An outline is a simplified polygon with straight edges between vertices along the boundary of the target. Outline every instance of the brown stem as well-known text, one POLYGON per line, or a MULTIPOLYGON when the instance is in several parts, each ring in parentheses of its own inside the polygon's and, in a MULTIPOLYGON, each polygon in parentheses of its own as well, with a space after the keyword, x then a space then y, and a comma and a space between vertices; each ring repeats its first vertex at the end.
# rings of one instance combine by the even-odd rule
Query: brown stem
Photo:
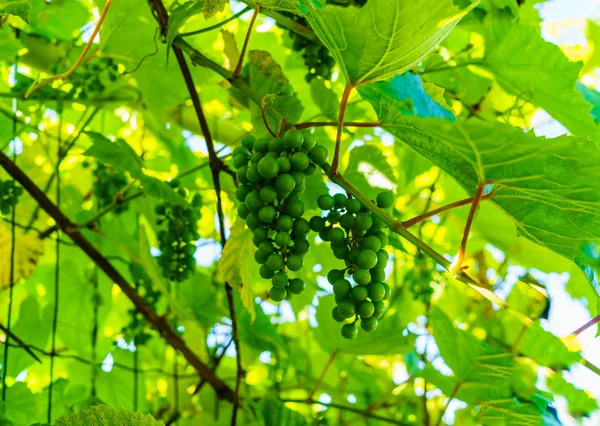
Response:
POLYGON ((598 315, 576 330, 571 334, 575 336, 576 336, 586 330, 590 327, 598 323, 600 323, 600 315, 598 315))
POLYGON ((344 119, 346 111, 347 104, 351 93, 354 87, 353 85, 347 84, 344 89, 341 100, 337 126, 337 130, 335 150, 334 157, 332 161, 330 172, 333 176, 336 174, 338 169, 340 157, 340 147, 344 124, 344 119))
MULTIPOLYGON (((402 222, 405 228, 409 228, 424 220, 437 215, 444 212, 452 209, 470 204, 474 201, 475 197, 472 197, 457 201, 433 210, 423 214, 402 222)), ((485 195, 481 197, 481 200, 489 199, 494 195, 491 193, 485 195)))
MULTIPOLYGON (((338 126, 339 122, 305 122, 294 125, 294 127, 299 130, 308 128, 317 127, 331 127, 338 126)), ((378 122, 365 122, 363 123, 359 122, 344 122, 342 127, 353 127, 366 128, 381 127, 385 127, 385 125, 378 122)))
POLYGON ((253 28, 260 9, 258 2, 254 6, 254 12, 250 22, 249 26, 240 55, 238 62, 229 80, 234 80, 240 73, 242 69, 244 58, 246 53, 253 28))
POLYGON ((285 118, 281 121, 279 129, 277 133, 277 137, 281 137, 285 129, 287 123, 289 122, 285 118))
POLYGON ((330 356, 322 372, 310 393, 308 397, 307 396, 307 400, 311 401, 322 383, 325 377, 325 376, 339 352, 337 348, 330 356))
POLYGON ((483 195, 484 190, 487 183, 481 183, 478 187, 475 195, 472 201, 471 207, 461 242, 454 268, 456 271, 460 271, 465 257, 466 248, 468 239, 474 218, 475 215, 480 202, 483 195))
POLYGON ((262 120, 265 126, 268 131, 273 137, 277 137, 277 135, 270 127, 267 119, 265 110, 266 108, 266 97, 263 97, 260 103, 262 120))
POLYGON ((215 390, 219 397, 233 401, 233 391, 228 385, 215 375, 170 327, 163 318, 159 317, 145 301, 113 266, 77 228, 47 196, 25 173, 2 152, 0 152, 0 164, 37 202, 46 213, 55 220, 61 230, 67 234, 76 245, 80 247, 97 266, 114 282, 133 303, 137 311, 141 313, 151 326, 165 339, 168 344, 181 353, 186 360, 194 367, 201 377, 205 378, 215 390))

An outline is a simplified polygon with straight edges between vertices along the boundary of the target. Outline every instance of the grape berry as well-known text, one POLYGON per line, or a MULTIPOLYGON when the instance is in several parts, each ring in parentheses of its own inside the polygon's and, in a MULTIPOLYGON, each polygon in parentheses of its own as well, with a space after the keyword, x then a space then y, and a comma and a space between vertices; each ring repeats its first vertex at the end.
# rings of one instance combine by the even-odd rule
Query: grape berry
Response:
POLYGON ((0 179, 0 213, 4 215, 8 215, 13 207, 17 205, 19 197, 23 194, 23 188, 16 186, 13 180, 1 181, 0 179))
MULTIPOLYGON (((262 278, 271 280, 270 296, 273 301, 280 302, 302 292, 306 284, 299 278, 289 278, 288 272, 298 272, 303 266, 303 256, 307 254, 310 248, 310 244, 307 238, 310 230, 309 222, 303 217, 305 208, 300 196, 305 191, 305 177, 317 172, 317 166, 323 165, 327 160, 327 150, 322 146, 317 144, 314 135, 296 130, 289 130, 281 138, 257 139, 251 135, 244 136, 239 147, 233 151, 233 163, 240 186, 236 189, 236 198, 242 203, 238 208, 238 216, 245 221, 247 226, 253 232, 253 243, 257 248, 254 258, 260 266, 260 274, 262 278)), ((280 92, 284 95, 294 92, 291 86, 285 85, 280 92)))
MULTIPOLYGON (((99 207, 103 208, 111 204, 115 199, 115 197, 128 183, 127 177, 125 173, 115 168, 99 163, 93 173, 94 177, 93 188, 93 192, 98 201, 99 207)), ((118 215, 124 212, 129 208, 127 202, 116 206, 113 212, 118 215)))
MULTIPOLYGON (((344 261, 347 266, 343 269, 332 269, 327 275, 328 282, 332 285, 337 305, 333 310, 332 315, 335 321, 342 322, 352 319, 351 323, 344 324, 341 330, 342 336, 348 339, 354 339, 359 332, 355 324, 360 320, 360 326, 364 331, 371 332, 375 330, 386 309, 384 301, 388 299, 390 294, 390 287, 385 282, 385 269, 389 256, 385 248, 388 242, 387 234, 383 230, 385 226, 384 222, 367 210, 358 200, 347 197, 343 194, 324 194, 318 198, 317 203, 320 209, 325 213, 325 217, 315 216, 310 219, 311 230, 318 232, 321 239, 330 243, 331 248, 335 257, 344 261)), ((377 195, 377 203, 380 208, 390 208, 394 201, 393 193, 386 191, 377 195)))

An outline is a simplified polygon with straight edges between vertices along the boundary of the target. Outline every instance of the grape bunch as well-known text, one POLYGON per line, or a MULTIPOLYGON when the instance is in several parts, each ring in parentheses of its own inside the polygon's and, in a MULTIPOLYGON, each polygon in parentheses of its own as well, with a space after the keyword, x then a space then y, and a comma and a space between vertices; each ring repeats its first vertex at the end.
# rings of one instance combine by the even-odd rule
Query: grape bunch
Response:
MULTIPOLYGON (((308 253, 310 246, 307 236, 310 230, 309 222, 303 217, 305 208, 300 196, 305 189, 305 177, 317 172, 317 167, 326 163, 328 154, 326 148, 317 144, 314 135, 290 129, 282 138, 257 139, 251 135, 245 136, 241 142, 242 146, 236 148, 233 152, 233 163, 240 186, 236 189, 236 197, 241 203, 238 209, 238 216, 245 221, 247 226, 253 232, 253 242, 257 249, 254 256, 257 263, 261 265, 259 274, 265 279, 271 279, 272 285, 270 296, 273 301, 279 302, 303 291, 306 284, 299 278, 289 278, 288 271, 297 272, 303 267, 303 256, 308 253)), ((289 88, 284 87, 281 92, 286 92, 289 88)))
POLYGON ((12 209, 18 202, 19 197, 23 194, 23 188, 15 185, 15 182, 12 180, 8 180, 4 181, 0 180, 0 213, 4 215, 8 215, 12 209))
POLYGON ((92 62, 88 62, 79 67, 76 72, 71 75, 68 82, 72 83, 77 92, 77 97, 83 100, 92 98, 96 95, 101 93, 105 90, 107 86, 117 81, 119 74, 119 68, 112 58, 104 58, 102 57, 92 62))
MULTIPOLYGON (((103 208, 109 205, 115 201, 115 196, 121 192, 125 188, 128 183, 127 177, 125 173, 113 167, 112 167, 99 163, 93 172, 94 179, 93 184, 93 192, 98 201, 99 207, 103 208)), ((129 208, 127 202, 116 206, 114 210, 114 214, 120 214, 124 212, 129 208)), ((126 195, 124 193, 120 195, 126 195)))
MULTIPOLYGON (((158 216, 157 225, 167 227, 158 232, 159 248, 161 252, 159 257, 158 262, 163 271, 163 276, 172 281, 181 282, 190 277, 195 271, 196 262, 194 255, 196 249, 195 242, 199 237, 197 223, 201 216, 200 209, 202 202, 201 194, 195 194, 192 198, 190 203, 186 206, 164 202, 156 206, 155 211, 158 216)), ((184 198, 189 197, 186 188, 179 187, 176 192, 184 198)), ((176 189, 180 183, 176 180, 172 180, 170 185, 176 189)))
MULTIPOLYGON (((321 239, 330 243, 331 248, 335 257, 345 261, 346 267, 342 269, 333 269, 328 272, 327 279, 332 285, 337 305, 332 312, 333 319, 339 323, 352 319, 352 322, 344 324, 341 330, 343 338, 354 339, 358 333, 356 322, 360 319, 361 328, 369 333, 375 330, 386 309, 385 301, 390 296, 390 287, 385 282, 385 269, 389 256, 385 248, 388 242, 387 234, 382 230, 386 227, 383 221, 371 213, 356 199, 349 198, 343 194, 324 194, 317 199, 318 207, 327 215, 311 217, 309 224, 312 230, 319 233, 321 239), (348 279, 351 275, 353 283, 348 279)), ((392 206, 394 199, 392 192, 386 191, 377 195, 377 205, 381 208, 388 208, 392 206)))

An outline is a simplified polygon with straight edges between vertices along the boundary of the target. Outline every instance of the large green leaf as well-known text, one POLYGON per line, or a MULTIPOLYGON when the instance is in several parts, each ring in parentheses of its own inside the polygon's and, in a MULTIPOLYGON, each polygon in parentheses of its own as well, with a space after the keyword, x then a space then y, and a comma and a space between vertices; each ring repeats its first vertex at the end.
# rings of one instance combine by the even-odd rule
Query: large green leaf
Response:
POLYGON ((576 83, 582 64, 570 62, 557 45, 544 41, 539 30, 529 25, 514 23, 509 13, 494 13, 487 22, 486 51, 481 66, 492 73, 497 81, 507 92, 542 108, 559 121, 573 134, 579 136, 598 136, 600 133, 590 114, 592 106, 583 99, 576 89, 576 83))
POLYGON ((598 407, 598 402, 590 395, 586 391, 579 389, 570 382, 567 381, 559 372, 550 376, 547 380, 548 389, 555 394, 564 396, 568 402, 569 412, 575 416, 585 415, 597 409, 598 407))
POLYGON ((462 11, 453 4, 452 0, 426 0, 418 2, 407 0, 371 0, 363 8, 330 6, 322 8, 311 8, 306 17, 317 35, 330 50, 340 66, 348 84, 356 85, 370 81, 386 80, 411 68, 424 58, 445 38, 461 19, 477 2, 462 11))
POLYGON ((29 15, 31 7, 30 0, 0 0, 0 15, 7 14, 17 16, 29 24, 29 15))
POLYGON ((264 426, 302 426, 307 425, 306 419, 299 413, 286 407, 284 403, 277 399, 273 398, 266 398, 262 400, 260 405, 264 421, 264 426))
POLYGON ((117 426, 160 426, 165 424, 156 420, 149 414, 136 413, 128 412, 122 409, 116 410, 110 407, 103 405, 96 405, 78 413, 69 413, 56 419, 56 426, 87 426, 92 425, 117 426))

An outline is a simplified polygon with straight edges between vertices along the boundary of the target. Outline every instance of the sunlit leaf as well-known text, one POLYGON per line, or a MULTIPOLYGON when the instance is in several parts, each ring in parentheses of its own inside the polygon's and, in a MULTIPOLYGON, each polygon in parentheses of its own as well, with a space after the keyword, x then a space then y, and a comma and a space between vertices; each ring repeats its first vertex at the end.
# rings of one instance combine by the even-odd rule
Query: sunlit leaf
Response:
MULTIPOLYGON (((36 267, 38 261, 44 252, 44 245, 42 241, 33 234, 24 234, 17 231, 14 255, 12 260, 14 281, 15 283, 30 276, 36 267)), ((5 288, 9 286, 11 282, 11 256, 12 238, 11 231, 5 226, 0 224, 0 288, 5 288)))

